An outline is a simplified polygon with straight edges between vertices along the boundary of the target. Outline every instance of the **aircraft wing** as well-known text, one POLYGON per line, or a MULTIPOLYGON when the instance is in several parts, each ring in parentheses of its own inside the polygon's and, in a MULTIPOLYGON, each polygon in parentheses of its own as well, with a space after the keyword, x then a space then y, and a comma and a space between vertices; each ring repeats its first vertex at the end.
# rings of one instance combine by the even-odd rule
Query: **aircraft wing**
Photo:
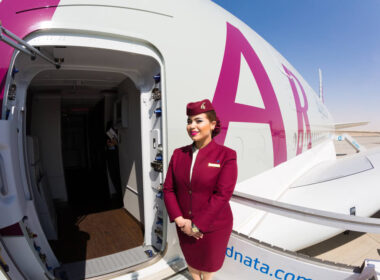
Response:
MULTIPOLYGON (((321 162, 306 171, 281 191, 277 197, 271 198, 267 195, 261 196, 280 202, 340 214, 368 217, 374 214, 380 210, 380 203, 378 198, 380 194, 380 149, 374 149, 341 159, 332 159, 321 162)), ((233 203, 234 218, 241 213, 234 223, 234 229, 249 236, 289 250, 299 250, 310 246, 332 237, 344 231, 344 229, 330 227, 294 219, 262 211, 249 206, 233 203)), ((245 186, 237 191, 256 196, 254 189, 250 192, 245 186)))
POLYGON ((369 124, 369 122, 367 121, 363 122, 359 122, 345 123, 335 123, 334 126, 335 124, 335 128, 336 130, 343 129, 352 127, 363 126, 369 124))

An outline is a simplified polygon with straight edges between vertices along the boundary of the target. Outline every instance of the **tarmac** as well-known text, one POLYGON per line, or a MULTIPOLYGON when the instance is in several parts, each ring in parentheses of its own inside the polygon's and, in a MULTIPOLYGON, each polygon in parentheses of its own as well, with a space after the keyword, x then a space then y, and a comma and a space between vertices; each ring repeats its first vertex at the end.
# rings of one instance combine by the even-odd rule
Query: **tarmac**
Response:
MULTIPOLYGON (((380 132, 366 132, 346 131, 341 131, 340 133, 336 133, 337 135, 348 134, 354 138, 360 145, 365 147, 367 149, 371 149, 379 147, 380 149, 380 132)), ((355 150, 348 142, 344 141, 334 141, 335 145, 337 157, 340 157, 353 154, 357 152, 355 150)))

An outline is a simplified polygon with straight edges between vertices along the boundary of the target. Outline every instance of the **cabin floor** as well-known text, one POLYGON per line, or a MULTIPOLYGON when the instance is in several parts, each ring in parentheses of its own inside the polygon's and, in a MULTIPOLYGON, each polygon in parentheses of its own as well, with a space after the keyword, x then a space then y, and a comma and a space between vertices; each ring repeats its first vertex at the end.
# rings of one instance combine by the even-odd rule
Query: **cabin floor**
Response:
POLYGON ((117 202, 111 200, 106 203, 99 203, 97 209, 86 206, 85 203, 79 206, 61 205, 57 207, 59 239, 55 241, 51 240, 50 243, 58 259, 63 263, 68 263, 86 260, 105 256, 123 251, 140 246, 143 242, 143 225, 123 208, 116 208, 112 209, 112 205, 118 205, 117 202), (108 208, 110 210, 103 210, 108 208))

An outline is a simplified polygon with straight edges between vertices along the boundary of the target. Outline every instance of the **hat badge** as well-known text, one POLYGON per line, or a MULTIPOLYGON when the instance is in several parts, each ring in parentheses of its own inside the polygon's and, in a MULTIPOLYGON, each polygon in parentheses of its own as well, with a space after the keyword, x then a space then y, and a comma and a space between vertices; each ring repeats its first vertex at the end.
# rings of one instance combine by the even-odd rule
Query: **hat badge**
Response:
POLYGON ((203 109, 205 109, 205 102, 203 102, 200 108, 203 109))

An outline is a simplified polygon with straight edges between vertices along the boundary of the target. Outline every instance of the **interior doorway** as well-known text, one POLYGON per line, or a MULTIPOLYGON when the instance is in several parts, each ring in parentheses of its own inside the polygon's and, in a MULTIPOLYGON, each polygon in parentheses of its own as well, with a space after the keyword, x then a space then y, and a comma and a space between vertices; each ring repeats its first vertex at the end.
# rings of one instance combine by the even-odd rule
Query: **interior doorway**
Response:
MULTIPOLYGON (((103 210, 110 202, 110 196, 107 176, 105 142, 106 140, 104 122, 104 98, 93 106, 83 105, 75 106, 68 104, 62 104, 62 151, 65 177, 66 181, 68 197, 68 203, 73 206, 82 206, 89 211, 103 210)), ((121 202, 121 198, 119 198, 119 205, 121 202)))

